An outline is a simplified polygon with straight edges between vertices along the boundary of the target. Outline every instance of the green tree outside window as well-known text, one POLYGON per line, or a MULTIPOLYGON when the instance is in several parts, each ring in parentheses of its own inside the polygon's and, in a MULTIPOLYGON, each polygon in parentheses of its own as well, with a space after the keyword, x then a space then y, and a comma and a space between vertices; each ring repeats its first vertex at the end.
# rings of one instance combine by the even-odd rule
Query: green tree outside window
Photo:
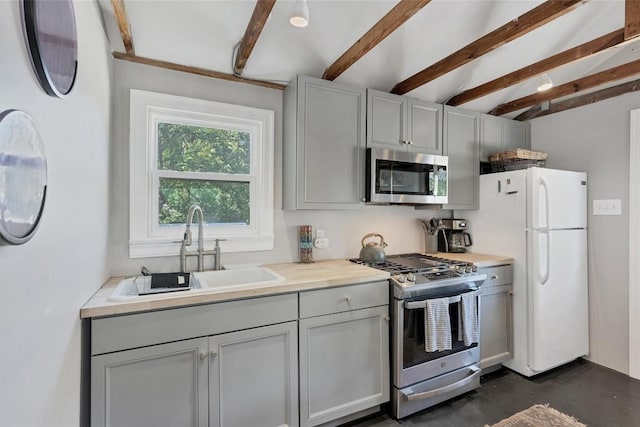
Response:
MULTIPOLYGON (((165 123, 159 123, 158 128, 158 171, 194 172, 236 174, 250 174, 250 133, 241 131, 165 123)), ((228 225, 236 224, 243 225, 250 223, 250 182, 164 178, 160 178, 159 195, 159 225, 184 224, 186 213, 191 205, 196 203, 201 206, 205 215, 205 223, 209 225, 223 224, 228 225)))

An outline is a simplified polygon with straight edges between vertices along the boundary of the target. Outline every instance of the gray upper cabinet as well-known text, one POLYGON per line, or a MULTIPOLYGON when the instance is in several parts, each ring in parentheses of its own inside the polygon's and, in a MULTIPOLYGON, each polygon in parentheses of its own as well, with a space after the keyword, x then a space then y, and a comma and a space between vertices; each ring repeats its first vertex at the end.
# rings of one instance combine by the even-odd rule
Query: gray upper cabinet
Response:
POLYGON ((288 210, 319 209, 359 209, 364 201, 366 94, 365 89, 304 76, 299 76, 286 87, 284 95, 283 187, 283 208, 288 210))
POLYGON ((441 155, 443 151, 442 144, 442 105, 380 91, 367 89, 367 147, 385 148, 395 150, 401 150, 441 155))
POLYGON ((479 151, 480 129, 480 113, 449 106, 444 106, 444 154, 448 156, 449 203, 443 209, 478 209, 479 203, 479 151))
POLYGON ((530 149, 530 123, 518 121, 486 114, 481 114, 481 155, 480 160, 484 162, 488 161, 489 156, 497 152, 518 148, 530 149))

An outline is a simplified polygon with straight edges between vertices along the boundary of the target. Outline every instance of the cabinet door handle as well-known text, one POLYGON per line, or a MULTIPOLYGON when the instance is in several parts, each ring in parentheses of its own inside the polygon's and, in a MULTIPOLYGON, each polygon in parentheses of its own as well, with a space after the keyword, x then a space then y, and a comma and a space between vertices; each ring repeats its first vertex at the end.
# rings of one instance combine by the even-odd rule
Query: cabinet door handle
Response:
POLYGON ((491 280, 495 280, 498 279, 499 276, 495 275, 494 275, 490 277, 491 280))
POLYGON ((383 318, 385 321, 390 321, 390 316, 386 315, 384 315, 383 318))
POLYGON ((348 304, 350 305, 351 303, 351 299, 348 295, 347 297, 346 295, 345 300, 347 303, 348 304))
POLYGON ((203 353, 200 353, 200 359, 203 360, 207 358, 208 356, 209 355, 205 352, 201 352, 203 353))
POLYGON ((212 350, 211 352, 210 350, 210 354, 211 358, 215 358, 217 355, 217 353, 216 352, 212 350))

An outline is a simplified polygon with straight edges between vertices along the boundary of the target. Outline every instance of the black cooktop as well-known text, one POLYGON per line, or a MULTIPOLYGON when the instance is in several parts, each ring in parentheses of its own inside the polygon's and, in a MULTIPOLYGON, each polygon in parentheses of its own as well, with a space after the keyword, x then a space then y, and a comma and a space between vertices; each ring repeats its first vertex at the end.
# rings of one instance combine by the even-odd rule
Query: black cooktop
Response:
POLYGON ((386 261, 382 263, 369 263, 357 258, 350 259, 350 261, 358 264, 363 265, 389 272, 393 275, 411 273, 417 274, 432 273, 442 273, 451 269, 451 267, 462 266, 466 266, 470 264, 468 263, 429 255, 415 253, 391 255, 386 257, 386 261))

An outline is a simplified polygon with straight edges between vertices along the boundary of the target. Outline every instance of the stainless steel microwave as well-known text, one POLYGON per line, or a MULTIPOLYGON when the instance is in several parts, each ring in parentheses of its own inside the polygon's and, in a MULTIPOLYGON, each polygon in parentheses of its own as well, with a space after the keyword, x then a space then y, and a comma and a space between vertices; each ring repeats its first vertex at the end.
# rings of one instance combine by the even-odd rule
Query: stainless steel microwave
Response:
POLYGON ((409 152, 375 148, 367 148, 366 175, 366 201, 372 203, 397 204, 448 204, 448 157, 422 153, 409 152))

